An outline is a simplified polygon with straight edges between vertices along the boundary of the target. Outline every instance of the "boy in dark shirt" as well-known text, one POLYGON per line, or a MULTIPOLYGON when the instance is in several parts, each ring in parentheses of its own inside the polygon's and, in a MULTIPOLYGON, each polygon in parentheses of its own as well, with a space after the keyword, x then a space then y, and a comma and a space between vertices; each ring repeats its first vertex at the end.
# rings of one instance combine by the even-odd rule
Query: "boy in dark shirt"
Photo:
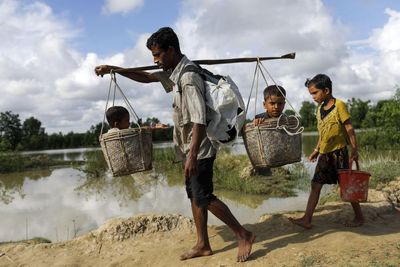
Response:
POLYGON ((276 85, 270 85, 265 88, 263 93, 264 97, 263 105, 266 111, 266 112, 255 115, 254 124, 256 126, 264 122, 265 119, 270 118, 278 118, 282 113, 285 106, 285 100, 286 92, 284 88, 280 86, 276 85))

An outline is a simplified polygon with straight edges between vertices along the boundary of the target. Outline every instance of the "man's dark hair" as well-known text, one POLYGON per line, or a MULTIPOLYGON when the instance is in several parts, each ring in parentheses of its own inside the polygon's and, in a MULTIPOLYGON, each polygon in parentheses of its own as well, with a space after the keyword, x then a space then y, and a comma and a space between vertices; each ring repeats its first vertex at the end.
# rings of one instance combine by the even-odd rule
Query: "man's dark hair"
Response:
POLYGON ((120 106, 113 106, 109 108, 108 108, 106 112, 106 117, 107 121, 111 128, 113 128, 115 122, 121 122, 124 117, 129 114, 128 110, 124 107, 120 106))
POLYGON ((271 96, 281 96, 285 97, 286 96, 286 92, 284 88, 282 86, 276 85, 270 85, 265 88, 263 93, 264 95, 264 100, 271 96))
POLYGON ((318 74, 311 79, 307 79, 305 83, 305 86, 308 87, 313 86, 317 89, 322 90, 326 88, 328 88, 330 92, 331 95, 332 93, 332 82, 328 75, 322 74, 318 74))
POLYGON ((179 40, 176 34, 171 27, 162 27, 156 32, 151 35, 148 39, 146 45, 149 50, 153 46, 157 46, 161 49, 165 51, 170 47, 173 47, 178 54, 181 54, 179 42, 179 40))

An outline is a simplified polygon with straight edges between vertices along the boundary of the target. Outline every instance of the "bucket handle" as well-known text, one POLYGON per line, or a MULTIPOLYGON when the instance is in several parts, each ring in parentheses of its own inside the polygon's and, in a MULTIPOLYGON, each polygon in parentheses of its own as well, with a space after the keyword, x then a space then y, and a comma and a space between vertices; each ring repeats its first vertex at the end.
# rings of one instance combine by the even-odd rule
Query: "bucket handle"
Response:
POLYGON ((352 168, 353 164, 353 160, 356 164, 356 170, 358 171, 360 170, 360 166, 358 160, 349 159, 351 160, 349 162, 350 172, 354 169, 352 168))

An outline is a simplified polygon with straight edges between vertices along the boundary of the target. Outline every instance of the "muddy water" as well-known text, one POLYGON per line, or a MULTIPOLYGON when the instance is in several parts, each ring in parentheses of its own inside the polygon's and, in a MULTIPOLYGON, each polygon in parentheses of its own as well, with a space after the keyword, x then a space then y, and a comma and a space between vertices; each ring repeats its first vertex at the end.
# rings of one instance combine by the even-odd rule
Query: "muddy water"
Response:
MULTIPOLYGON (((109 175, 102 178, 90 178, 81 170, 70 167, 62 167, 49 170, 13 173, 0 175, 0 241, 18 240, 37 236, 46 237, 53 241, 66 240, 85 233, 100 226, 108 219, 115 217, 127 217, 141 213, 163 212, 168 213, 179 213, 187 216, 191 216, 190 206, 183 186, 169 186, 165 178, 162 174, 152 172, 142 173, 124 177, 114 178, 109 175)), ((284 198, 269 198, 265 196, 246 195, 230 192, 215 192, 228 206, 241 223, 247 224, 256 222, 261 214, 292 210, 301 210, 305 208, 308 192, 298 191, 296 197, 284 198)), ((74 150, 47 151, 46 153, 55 158, 70 160, 82 160, 84 149, 74 150)), ((232 147, 232 153, 240 154, 245 153, 244 146, 240 142, 232 147)), ((222 224, 210 213, 209 224, 222 224)), ((311 176, 314 168, 313 164, 305 163, 311 176)), ((158 147, 169 146, 169 144, 162 144, 158 147)), ((310 151, 310 146, 303 149, 310 151)))

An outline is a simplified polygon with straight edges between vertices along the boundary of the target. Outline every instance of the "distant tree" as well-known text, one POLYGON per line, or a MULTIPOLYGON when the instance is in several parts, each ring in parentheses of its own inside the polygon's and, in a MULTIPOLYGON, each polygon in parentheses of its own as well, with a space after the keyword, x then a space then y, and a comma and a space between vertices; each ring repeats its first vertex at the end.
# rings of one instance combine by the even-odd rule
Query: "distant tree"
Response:
POLYGON ((137 122, 137 125, 135 122, 131 122, 130 124, 131 128, 137 128, 139 123, 139 125, 145 125, 142 120, 142 118, 139 118, 137 122))
POLYGON ((142 124, 148 126, 152 126, 152 127, 156 124, 160 123, 160 120, 159 119, 155 117, 150 117, 152 118, 147 118, 145 122, 142 124))
POLYGON ((44 149, 46 145, 46 136, 44 128, 40 126, 42 123, 37 119, 33 117, 30 117, 23 122, 22 129, 22 140, 21 142, 24 150, 31 150, 44 149))
POLYGON ((363 123, 363 127, 375 128, 375 130, 360 134, 360 144, 381 149, 398 149, 400 145, 400 90, 398 87, 392 99, 386 100, 381 100, 376 105, 371 107, 363 123))
POLYGON ((351 117, 351 121, 354 127, 357 128, 361 128, 362 124, 365 119, 370 108, 369 103, 370 105, 370 100, 366 101, 362 101, 361 99, 357 99, 353 98, 347 102, 349 108, 349 112, 351 117))
POLYGON ((64 140, 65 148, 74 148, 81 147, 84 145, 82 145, 84 137, 84 134, 79 133, 75 133, 71 131, 64 136, 65 142, 64 140))
POLYGON ((64 143, 65 143, 64 137, 62 133, 60 132, 58 133, 54 133, 48 136, 47 144, 47 148, 52 149, 64 148, 66 147, 64 143))
POLYGON ((96 137, 97 138, 98 138, 101 132, 102 126, 103 128, 103 133, 109 132, 108 131, 110 128, 108 124, 109 123, 104 123, 104 126, 101 122, 97 124, 93 126, 93 125, 91 126, 89 131, 95 135, 96 137))
POLYGON ((389 128, 394 129, 400 129, 400 100, 391 99, 391 100, 385 102, 382 107, 377 113, 377 118, 379 122, 379 126, 389 129, 389 128))
POLYGON ((101 132, 102 126, 103 128, 103 132, 101 133, 107 133, 110 127, 109 127, 108 123, 104 123, 104 124, 104 126, 102 122, 99 123, 90 127, 90 128, 84 135, 82 143, 83 146, 88 147, 99 146, 99 137, 101 132))
POLYGON ((23 135, 27 136, 34 135, 39 135, 44 133, 44 128, 40 127, 42 123, 37 119, 33 117, 29 117, 31 118, 27 118, 23 123, 22 128, 23 135))
POLYGON ((18 114, 14 114, 10 111, 5 111, 7 112, 0 112, 0 136, 2 145, 0 145, 4 148, 9 148, 9 150, 15 150, 20 142, 22 137, 21 120, 20 122, 19 116, 18 114))
POLYGON ((0 138, 0 152, 5 151, 7 151, 11 150, 11 145, 9 141, 8 140, 1 137, 0 138))
POLYGON ((284 111, 284 114, 288 115, 288 116, 297 114, 294 112, 296 111, 290 110, 292 109, 288 109, 284 111))
POLYGON ((310 130, 316 130, 316 120, 315 116, 316 110, 316 106, 314 103, 307 101, 303 101, 299 113, 301 117, 301 122, 302 124, 305 129, 310 130))

